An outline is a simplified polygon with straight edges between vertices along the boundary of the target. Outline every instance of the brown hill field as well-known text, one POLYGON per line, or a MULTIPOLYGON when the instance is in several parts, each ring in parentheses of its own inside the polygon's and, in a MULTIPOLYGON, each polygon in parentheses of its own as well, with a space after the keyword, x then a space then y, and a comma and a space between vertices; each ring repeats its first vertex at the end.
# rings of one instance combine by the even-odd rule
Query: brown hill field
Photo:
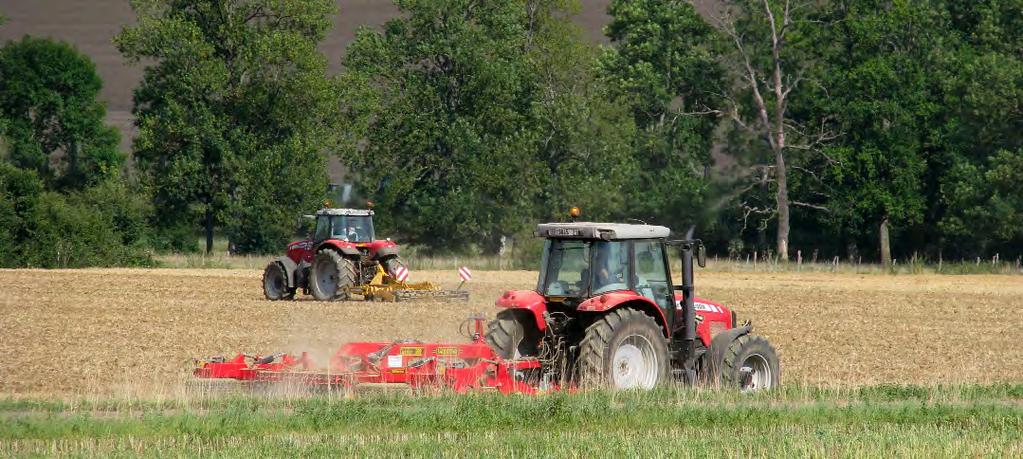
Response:
MULTIPOLYGON (((492 317, 496 310, 492 303, 505 289, 531 288, 537 275, 532 272, 476 272, 469 289, 473 298, 467 303, 387 303, 294 301, 269 303, 262 298, 258 270, 181 270, 99 269, 91 270, 0 270, 0 285, 4 285, 0 309, 0 396, 174 395, 188 378, 189 358, 245 351, 255 353, 311 351, 322 361, 343 341, 412 338, 461 342, 457 325, 472 312, 481 311, 492 317)), ((1023 349, 1018 344, 1023 323, 1023 285, 1016 276, 865 275, 810 273, 698 273, 698 294, 733 307, 741 320, 752 319, 756 332, 767 336, 781 353, 783 384, 849 387, 885 383, 905 384, 982 383, 1019 380, 1023 349)), ((414 272, 415 277, 453 286, 457 279, 454 271, 414 272)))

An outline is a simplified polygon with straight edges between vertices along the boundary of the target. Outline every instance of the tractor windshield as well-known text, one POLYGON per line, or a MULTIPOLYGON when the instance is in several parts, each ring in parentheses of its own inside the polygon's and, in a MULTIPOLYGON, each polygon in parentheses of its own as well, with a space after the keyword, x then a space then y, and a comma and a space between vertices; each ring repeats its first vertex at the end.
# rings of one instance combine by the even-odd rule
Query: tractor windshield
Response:
POLYGON ((341 239, 346 239, 350 242, 358 243, 367 242, 372 242, 374 239, 374 230, 371 216, 355 216, 341 215, 341 216, 331 216, 331 232, 332 238, 341 239))
POLYGON ((541 274, 540 292, 547 296, 583 297, 628 288, 627 283, 628 254, 626 243, 619 241, 590 241, 553 239, 546 242, 543 267, 541 274))

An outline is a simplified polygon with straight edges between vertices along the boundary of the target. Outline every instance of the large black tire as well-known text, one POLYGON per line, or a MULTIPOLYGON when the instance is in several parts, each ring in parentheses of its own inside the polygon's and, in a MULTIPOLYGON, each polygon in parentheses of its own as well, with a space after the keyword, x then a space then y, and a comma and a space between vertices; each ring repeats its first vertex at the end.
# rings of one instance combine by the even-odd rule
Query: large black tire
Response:
POLYGON ((780 383, 780 362, 776 351, 764 337, 746 334, 734 340, 726 351, 722 366, 721 381, 724 386, 738 388, 742 391, 751 391, 771 389, 777 387, 780 383))
POLYGON ((577 361, 577 375, 581 385, 591 387, 608 387, 616 389, 650 389, 666 380, 670 364, 667 343, 661 328, 653 318, 638 310, 627 308, 620 308, 607 313, 588 327, 580 346, 577 361))
POLYGON ((337 299, 347 299, 348 295, 346 288, 356 285, 355 264, 349 259, 343 257, 337 251, 330 249, 323 249, 317 253, 310 271, 310 279, 309 283, 310 291, 317 300, 326 301, 337 299))
POLYGON ((500 357, 506 359, 515 359, 523 357, 535 357, 538 353, 538 344, 540 337, 539 331, 534 324, 524 322, 527 318, 525 314, 510 310, 505 310, 498 313, 495 319, 488 324, 485 336, 486 341, 493 351, 500 357))
POLYGON ((290 299, 294 297, 296 289, 288 287, 287 276, 283 267, 278 262, 270 262, 265 269, 262 277, 264 295, 267 300, 275 301, 279 300, 290 299))

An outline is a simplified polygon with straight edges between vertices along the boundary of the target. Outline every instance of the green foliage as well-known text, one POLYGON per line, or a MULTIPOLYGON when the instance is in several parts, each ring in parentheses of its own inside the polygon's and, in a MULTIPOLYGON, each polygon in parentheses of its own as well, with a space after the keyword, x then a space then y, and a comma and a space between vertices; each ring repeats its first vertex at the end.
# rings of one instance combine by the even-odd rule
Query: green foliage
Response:
POLYGON ((447 0, 438 2, 398 1, 404 15, 385 24, 382 32, 361 28, 344 61, 347 149, 342 155, 377 204, 379 225, 384 231, 397 229, 407 240, 438 248, 464 248, 478 242, 485 251, 495 251, 502 236, 519 234, 539 219, 562 213, 569 203, 588 207, 594 217, 615 215, 626 202, 616 189, 630 182, 631 156, 624 153, 632 128, 623 111, 603 96, 606 92, 594 74, 595 51, 562 14, 572 10, 574 2, 511 1, 479 4, 465 0, 447 0))
POLYGON ((183 225, 205 225, 210 249, 214 224, 223 226, 237 249, 243 252, 277 252, 294 230, 289 225, 299 215, 316 206, 326 185, 326 163, 323 150, 331 147, 337 115, 335 87, 326 75, 326 59, 315 49, 329 27, 334 2, 286 0, 185 1, 141 0, 133 2, 139 24, 127 27, 114 39, 122 53, 130 60, 152 62, 135 94, 139 133, 135 141, 135 157, 159 208, 157 224, 171 248, 189 250, 183 225))
POLYGON ((146 224, 152 208, 145 197, 121 182, 111 179, 86 189, 65 194, 45 191, 43 184, 34 171, 20 169, 0 161, 0 253, 0 267, 17 267, 67 268, 97 266, 151 265, 152 261, 145 248, 148 242, 148 228, 146 224))
MULTIPOLYGON (((539 96, 533 108, 541 138, 537 159, 544 170, 544 183, 536 192, 535 218, 546 220, 561 220, 572 206, 583 208, 586 219, 611 219, 631 216, 634 195, 623 190, 634 190, 639 165, 631 151, 636 128, 627 105, 620 103, 613 88, 600 78, 599 62, 600 50, 588 43, 578 26, 565 17, 579 6, 573 1, 551 2, 527 2, 527 8, 536 7, 531 16, 529 64, 537 78, 539 96)), ((525 254, 518 249, 536 242, 532 236, 533 227, 529 226, 515 237, 517 263, 533 261, 526 266, 535 266, 538 261, 539 246, 525 254)))
POLYGON ((606 49, 600 61, 602 74, 616 101, 629 108, 638 132, 630 146, 638 162, 637 171, 630 180, 645 186, 628 186, 628 215, 670 225, 677 228, 702 220, 703 195, 706 189, 705 172, 710 163, 710 151, 717 120, 708 113, 720 106, 719 95, 724 84, 723 70, 718 61, 721 36, 696 11, 689 2, 654 0, 615 0, 609 5, 608 12, 612 19, 605 31, 614 46, 606 49))
POLYGON ((105 107, 96 99, 102 84, 90 59, 66 43, 26 36, 22 40, 9 43, 0 50, 0 117, 7 120, 0 124, 0 133, 8 142, 8 160, 16 166, 37 171, 51 189, 81 189, 89 184, 119 175, 124 156, 117 149, 119 135, 115 129, 104 125, 105 107))
POLYGON ((1023 150, 1010 151, 1002 150, 990 157, 981 167, 965 161, 956 164, 942 184, 942 195, 949 209, 940 226, 950 239, 958 241, 965 247, 987 249, 986 245, 1008 242, 1023 243, 1023 190, 1020 186, 1023 181, 1023 150))
POLYGON ((365 141, 349 143, 345 157, 382 210, 378 215, 382 228, 402 227, 412 242, 428 240, 438 248, 463 246, 469 241, 482 239, 493 246, 501 235, 514 232, 527 222, 521 217, 531 214, 532 194, 540 185, 540 170, 533 157, 539 138, 531 107, 537 92, 526 57, 526 12, 521 1, 482 3, 470 8, 468 0, 420 1, 397 1, 404 15, 385 24, 382 32, 360 28, 345 57, 348 115, 365 141))
POLYGON ((944 45, 943 17, 920 2, 884 2, 864 0, 845 3, 834 11, 833 27, 821 30, 816 37, 823 68, 817 89, 798 101, 798 109, 812 112, 831 113, 842 136, 835 142, 824 147, 823 155, 811 167, 821 174, 809 177, 801 199, 822 205, 830 211, 820 215, 834 230, 858 238, 866 237, 874 248, 880 222, 888 218, 895 226, 921 223, 925 207, 922 183, 930 150, 929 140, 938 124, 941 107, 935 100, 940 96, 932 76, 941 73, 943 64, 935 55, 944 45))
POLYGON ((43 191, 43 185, 34 171, 18 169, 7 163, 0 161, 0 267, 13 267, 21 265, 21 242, 29 237, 29 224, 39 196, 43 191))

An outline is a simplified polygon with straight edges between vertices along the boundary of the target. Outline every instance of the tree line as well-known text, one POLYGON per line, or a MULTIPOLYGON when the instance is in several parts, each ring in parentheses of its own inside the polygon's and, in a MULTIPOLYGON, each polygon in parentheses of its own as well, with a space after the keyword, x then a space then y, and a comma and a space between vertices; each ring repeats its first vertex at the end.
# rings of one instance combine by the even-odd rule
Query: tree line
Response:
POLYGON ((497 252, 510 240, 526 242, 536 221, 565 218, 565 209, 579 205, 588 219, 663 223, 682 235, 692 229, 715 253, 737 255, 754 251, 784 260, 799 251, 871 262, 918 256, 931 259, 1020 254, 1023 232, 1023 0, 962 2, 931 0, 727 1, 702 16, 689 1, 613 0, 608 7, 607 45, 594 45, 570 19, 580 6, 576 0, 396 0, 401 14, 377 28, 359 28, 334 76, 318 47, 338 13, 330 0, 133 0, 138 20, 113 38, 122 55, 145 72, 133 95, 138 132, 129 155, 117 150, 118 132, 103 125, 104 108, 96 99, 101 83, 90 60, 68 44, 27 36, 0 49, 0 248, 6 265, 65 266, 145 263, 149 252, 210 249, 217 233, 241 253, 275 253, 296 233, 299 217, 319 207, 327 194, 327 159, 334 154, 349 170, 360 199, 374 202, 379 233, 438 252, 497 252))

